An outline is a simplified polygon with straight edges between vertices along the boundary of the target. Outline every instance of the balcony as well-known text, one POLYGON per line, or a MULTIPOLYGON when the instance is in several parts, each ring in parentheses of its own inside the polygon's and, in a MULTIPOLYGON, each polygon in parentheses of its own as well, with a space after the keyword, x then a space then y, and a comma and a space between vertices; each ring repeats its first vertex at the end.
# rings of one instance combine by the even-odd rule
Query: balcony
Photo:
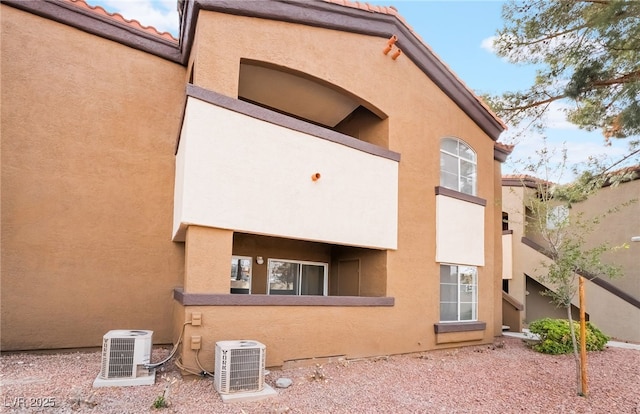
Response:
POLYGON ((378 249, 397 249, 398 171, 399 154, 355 138, 244 102, 189 85, 182 128, 176 155, 173 241, 184 241, 186 228, 191 225, 229 229, 240 232, 378 249))

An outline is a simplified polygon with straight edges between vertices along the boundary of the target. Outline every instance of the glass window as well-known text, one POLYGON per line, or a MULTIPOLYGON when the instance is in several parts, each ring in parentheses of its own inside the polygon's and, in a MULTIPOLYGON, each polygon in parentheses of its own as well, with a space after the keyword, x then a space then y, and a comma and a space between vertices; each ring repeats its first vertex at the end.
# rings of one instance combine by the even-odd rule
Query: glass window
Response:
POLYGON ((560 206, 551 207, 547 213, 546 226, 547 230, 554 230, 563 228, 567 226, 568 222, 569 215, 569 211, 567 206, 560 205, 560 206))
POLYGON ((441 148, 442 150, 452 154, 457 154, 458 152, 458 140, 454 139, 452 139, 446 138, 448 139, 443 139, 441 143, 441 148))
POLYGON ((477 320, 477 269, 470 266, 440 265, 440 322, 474 321, 477 320))
POLYGON ((236 256, 232 256, 231 261, 230 293, 244 293, 248 294, 251 293, 252 257, 236 256))
POLYGON ((299 261, 275 259, 269 259, 268 264, 268 294, 275 295, 314 295, 327 296, 327 284, 328 264, 324 263, 307 262, 299 261))
POLYGON ((440 185, 460 192, 472 195, 476 195, 477 187, 477 178, 476 174, 477 170, 476 153, 466 144, 458 139, 446 138, 441 141, 440 156, 441 176, 440 185))

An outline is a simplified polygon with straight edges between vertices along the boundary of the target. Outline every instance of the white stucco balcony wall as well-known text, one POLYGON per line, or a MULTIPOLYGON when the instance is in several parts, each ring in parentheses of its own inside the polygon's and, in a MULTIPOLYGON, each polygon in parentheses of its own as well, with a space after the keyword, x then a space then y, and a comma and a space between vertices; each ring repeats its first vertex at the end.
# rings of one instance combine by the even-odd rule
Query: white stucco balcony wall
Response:
POLYGON ((190 97, 187 100, 179 147, 176 156, 176 171, 173 240, 183 241, 186 226, 193 225, 230 229, 234 231, 381 249, 397 249, 398 195, 398 161, 376 155, 345 145, 277 125, 190 97), (312 176, 317 173, 320 179, 313 180, 312 176))
POLYGON ((445 196, 439 194, 436 198, 436 262, 445 263, 484 266, 485 262, 484 257, 484 218, 485 210, 484 206, 445 196))

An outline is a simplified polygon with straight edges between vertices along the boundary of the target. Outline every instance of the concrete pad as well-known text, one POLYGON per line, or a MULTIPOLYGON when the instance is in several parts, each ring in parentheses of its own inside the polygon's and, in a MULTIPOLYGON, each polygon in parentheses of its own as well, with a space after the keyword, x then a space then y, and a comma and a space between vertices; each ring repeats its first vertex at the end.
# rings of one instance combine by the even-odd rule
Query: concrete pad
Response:
POLYGON ((220 394, 221 399, 224 403, 241 402, 253 401, 257 401, 272 397, 277 396, 277 392, 273 388, 266 384, 264 384, 262 391, 256 392, 239 392, 227 394, 220 394))
MULTIPOLYGON (((506 336, 519 338, 532 341, 539 340, 538 336, 530 333, 527 329, 523 329, 523 332, 502 332, 503 336, 506 336)), ((605 346, 611 347, 627 349, 640 350, 640 344, 622 342, 618 341, 608 341, 605 346)))
POLYGON ((152 375, 151 375, 134 378, 119 378, 103 379, 98 375, 93 383, 93 388, 103 387, 124 386, 153 385, 155 382, 155 369, 152 375))
POLYGON ((640 344, 631 343, 616 341, 610 341, 605 345, 612 347, 627 349, 640 350, 640 344))

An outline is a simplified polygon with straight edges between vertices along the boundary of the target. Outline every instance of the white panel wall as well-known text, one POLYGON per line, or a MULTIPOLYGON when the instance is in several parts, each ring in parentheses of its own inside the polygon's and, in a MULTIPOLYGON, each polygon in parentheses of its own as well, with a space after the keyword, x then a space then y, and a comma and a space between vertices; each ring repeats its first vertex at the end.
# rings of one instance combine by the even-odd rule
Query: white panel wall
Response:
POLYGON ((502 234, 502 254, 503 258, 502 273, 502 279, 513 279, 513 234, 502 234))
POLYGON ((436 195, 436 261, 442 263, 484 266, 484 206, 441 195, 436 195))
POLYGON ((176 168, 174 227, 174 240, 182 240, 184 230, 188 224, 230 229, 237 231, 348 245, 389 249, 397 249, 398 162, 249 117, 190 97, 187 103, 176 168), (311 176, 320 172, 321 178, 314 182, 311 176))

